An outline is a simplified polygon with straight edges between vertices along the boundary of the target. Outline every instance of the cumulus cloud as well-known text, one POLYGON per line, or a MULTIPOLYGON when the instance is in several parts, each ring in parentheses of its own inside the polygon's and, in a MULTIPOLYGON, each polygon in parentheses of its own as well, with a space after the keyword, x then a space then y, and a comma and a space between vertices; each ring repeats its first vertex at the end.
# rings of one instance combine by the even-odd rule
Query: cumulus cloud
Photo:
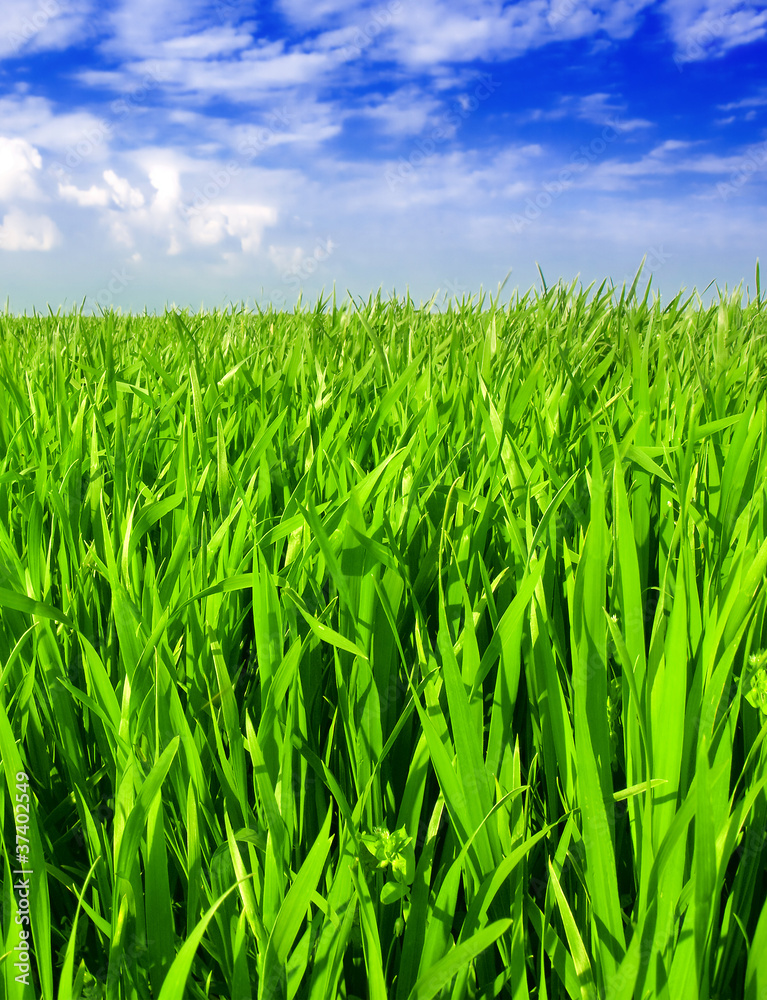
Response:
POLYGON ((54 222, 47 216, 31 216, 18 209, 13 209, 4 216, 0 229, 0 249, 10 251, 49 251, 61 242, 61 234, 54 222))
POLYGON ((0 199, 5 200, 16 198, 36 199, 41 196, 33 174, 42 168, 42 159, 38 150, 24 139, 0 136, 0 199))
POLYGON ((231 251, 231 241, 236 240, 242 253, 253 254, 259 250, 264 229, 275 224, 279 216, 278 208, 266 198, 255 199, 247 194, 256 177, 266 180, 269 173, 229 163, 237 169, 231 173, 222 167, 210 169, 212 160, 200 161, 167 148, 146 147, 130 154, 133 171, 146 178, 154 191, 153 196, 146 196, 138 185, 113 168, 102 173, 106 186, 96 184, 83 188, 61 181, 58 186, 59 197, 82 208, 93 207, 103 210, 99 229, 107 232, 112 245, 133 249, 147 239, 153 247, 164 244, 166 256, 178 256, 196 248, 221 246, 221 253, 231 251))
MULTIPOLYGON (((276 223, 278 216, 276 207, 250 202, 238 201, 206 204, 198 208, 187 208, 185 212, 175 212, 172 217, 164 216, 164 222, 152 207, 152 211, 142 210, 128 217, 133 224, 133 230, 154 234, 154 242, 160 234, 168 239, 166 253, 171 256, 177 256, 195 247, 215 247, 226 242, 227 238, 236 238, 243 253, 252 254, 260 250, 264 229, 276 223)), ((136 240, 134 235, 130 245, 136 240)), ((177 204, 176 209, 182 208, 177 204)))
POLYGON ((66 201, 73 202, 81 207, 104 207, 109 204, 110 197, 109 193, 106 189, 93 185, 86 190, 79 189, 74 185, 59 183, 58 190, 60 197, 66 201))
MULTIPOLYGON (((767 3, 712 0, 477 0, 472 5, 452 0, 276 0, 278 19, 262 19, 260 6, 223 0, 112 0, 78 37, 65 87, 47 62, 22 64, 18 83, 0 99, 0 228, 3 249, 47 250, 62 238, 89 250, 98 266, 114 253, 144 264, 158 287, 173 277, 197 291, 200 272, 223 287, 249 288, 254 272, 308 273, 313 233, 342 248, 332 261, 333 275, 360 274, 362 286, 382 275, 445 283, 437 267, 492 267, 509 250, 508 221, 570 166, 546 213, 514 248, 531 259, 537 245, 566 246, 604 210, 619 215, 651 192, 663 205, 698 204, 745 157, 709 154, 708 136, 687 122, 683 139, 676 139, 679 108, 656 107, 649 122, 643 94, 632 107, 615 86, 601 52, 638 33, 649 10, 660 13, 668 62, 713 58, 765 35, 767 3), (478 62, 499 85, 481 111, 470 95, 478 62), (598 90, 568 56, 577 50, 606 74, 598 90), (548 76, 514 60, 551 46, 548 76), (575 171, 569 149, 590 138, 592 152, 575 171), (611 120, 622 138, 610 148, 599 138, 611 120), (33 199, 45 202, 48 215, 24 215, 33 199), (575 73, 557 76, 563 51, 575 73), (524 128, 538 122, 561 122, 561 128, 524 128), (585 92, 561 94, 564 79, 585 92), (448 104, 456 113, 446 129, 448 104)), ((731 83, 717 95, 721 123, 761 115, 767 96, 755 85, 731 83)), ((97 10, 93 0, 4 0, 8 21, 66 2, 69 11, 97 10)), ((51 46, 68 23, 63 13, 50 17, 22 43, 25 56, 51 46)), ((739 194, 759 211, 765 176, 760 165, 739 194)), ((51 260, 51 270, 85 259, 67 252, 51 260)), ((710 201, 711 219, 723 215, 725 207, 710 201)))
POLYGON ((77 167, 84 161, 102 161, 108 155, 113 123, 84 110, 61 112, 50 99, 24 93, 18 93, 0 97, 0 118, 3 134, 8 137, 21 139, 46 153, 51 153, 57 158, 60 171, 77 167))
POLYGON ((166 212, 175 211, 180 204, 181 194, 181 188, 179 172, 174 166, 167 164, 158 164, 150 168, 148 173, 149 181, 156 191, 153 207, 159 211, 166 212))
POLYGON ((124 178, 119 177, 112 169, 104 171, 103 176, 106 181, 112 190, 112 200, 120 209, 139 208, 144 205, 145 200, 141 191, 132 187, 128 181, 124 178))
POLYGON ((188 222, 188 233, 192 244, 199 246, 213 246, 219 243, 225 238, 227 221, 223 213, 213 208, 207 208, 191 215, 188 222))
POLYGON ((231 204, 219 206, 226 219, 226 230, 228 234, 239 239, 242 250, 247 253, 255 252, 260 248, 263 231, 267 226, 272 225, 277 221, 277 213, 274 207, 254 204, 231 204))

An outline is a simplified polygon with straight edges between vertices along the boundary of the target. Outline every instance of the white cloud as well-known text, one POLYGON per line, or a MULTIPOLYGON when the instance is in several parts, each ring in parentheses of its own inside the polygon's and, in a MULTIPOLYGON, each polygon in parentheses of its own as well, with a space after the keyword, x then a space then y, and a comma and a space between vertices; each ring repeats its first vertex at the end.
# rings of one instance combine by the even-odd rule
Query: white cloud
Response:
POLYGON ((112 190, 112 199, 117 206, 122 209, 137 208, 143 206, 145 200, 141 191, 132 187, 126 179, 117 176, 117 175, 112 169, 104 171, 103 176, 106 181, 112 190))
POLYGON ((608 34, 609 38, 624 39, 631 37, 639 26, 642 12, 655 5, 656 0, 598 0, 594 5, 600 15, 600 21, 599 28, 608 34))
POLYGON ((133 54, 146 54, 154 50, 165 40, 193 33, 204 25, 207 3, 203 0, 119 0, 107 16, 108 25, 111 30, 111 37, 105 47, 110 53, 126 55, 133 54))
POLYGON ((763 151, 751 154, 722 156, 704 153, 694 156, 677 156, 673 155, 698 144, 685 141, 666 140, 635 161, 622 161, 615 159, 595 165, 583 178, 582 186, 606 191, 635 190, 638 180, 694 174, 713 177, 723 177, 740 171, 746 163, 752 164, 748 169, 755 173, 759 165, 764 165, 766 159, 763 151))
POLYGON ((94 185, 86 190, 82 190, 73 185, 59 183, 58 188, 59 194, 64 200, 73 202, 82 207, 104 207, 109 204, 110 196, 107 190, 94 185))
MULTIPOLYGON (((329 56, 322 53, 297 51, 284 53, 284 42, 265 44, 255 44, 235 59, 175 58, 163 56, 133 63, 128 67, 134 78, 150 70, 156 73, 166 91, 192 99, 195 104, 222 94, 232 100, 250 102, 296 86, 319 83, 335 65, 329 56)), ((128 79, 123 72, 112 84, 127 85, 128 79)), ((92 82, 92 72, 78 75, 85 83, 92 82)))
POLYGON ((239 239, 243 252, 250 253, 257 251, 260 247, 263 231, 266 227, 274 224, 277 220, 277 212, 273 207, 254 204, 231 204, 219 206, 221 211, 227 219, 226 229, 228 234, 239 239))
POLYGON ((654 147, 651 152, 650 156, 658 156, 666 153, 688 148, 695 143, 685 140, 668 139, 654 147))
MULTIPOLYGON (((374 7, 365 0, 279 0, 278 6, 294 23, 310 27, 316 27, 330 20, 335 21, 343 19, 360 24, 364 23, 366 16, 373 13, 374 7)), ((374 5, 384 7, 384 3, 374 5)))
POLYGON ((325 29, 297 44, 267 40, 256 22, 228 23, 226 15, 218 17, 205 0, 121 0, 105 20, 112 35, 100 44, 102 50, 122 63, 114 70, 89 68, 78 75, 83 82, 124 90, 140 73, 155 72, 171 93, 196 98, 224 94, 231 99, 248 102, 288 88, 334 80, 339 69, 349 76, 358 61, 367 70, 377 61, 394 59, 404 66, 426 68, 437 75, 446 64, 465 64, 478 60, 508 60, 560 39, 593 38, 600 32, 613 39, 629 37, 636 29, 640 15, 655 0, 519 0, 511 5, 500 0, 479 0, 469 7, 459 0, 370 0, 366 2, 282 0, 282 12, 301 29, 325 29))
POLYGON ((148 174, 150 182, 157 192, 153 204, 153 208, 162 212, 172 212, 178 208, 181 198, 181 188, 179 172, 176 168, 168 164, 158 164, 151 167, 148 174))
POLYGON ((200 246, 215 246, 225 238, 227 221, 223 213, 214 208, 207 207, 189 216, 188 233, 192 244, 200 246))
POLYGON ((555 121, 571 118, 600 125, 610 122, 618 122, 621 132, 628 132, 652 126, 653 122, 640 118, 625 119, 626 105, 607 93, 599 92, 593 94, 579 95, 566 95, 560 98, 555 107, 547 109, 534 109, 519 116, 517 120, 523 122, 546 121, 555 121))
MULTIPOLYGON (((280 6, 298 28, 328 28, 316 41, 319 48, 330 49, 337 45, 346 58, 364 54, 367 62, 395 58, 404 66, 437 68, 441 64, 513 58, 555 41, 591 38, 602 49, 611 43, 607 40, 624 40, 635 34, 646 11, 657 5, 657 0, 518 0, 514 4, 497 0, 477 0, 469 6, 461 0, 409 0, 393 9, 379 0, 351 3, 333 0, 317 3, 307 0, 282 0, 280 6)), ((661 4, 680 63, 715 56, 733 48, 764 38, 767 33, 767 12, 760 2, 739 3, 734 11, 732 0, 662 0, 661 4)))
POLYGON ((189 35, 172 38, 162 43, 161 50, 169 58, 199 59, 220 58, 246 49, 254 43, 251 34, 236 31, 228 28, 212 28, 189 35))
POLYGON ((391 220, 392 212, 405 213, 417 205, 421 210, 427 205, 450 212, 460 205, 460 213, 465 214, 490 201, 503 199, 509 191, 531 190, 534 186, 536 166, 543 156, 543 148, 537 144, 509 147, 488 155, 476 150, 434 150, 430 155, 414 157, 417 166, 403 158, 382 163, 343 163, 335 165, 336 178, 329 175, 335 166, 325 159, 318 164, 326 201, 344 206, 344 215, 374 217, 391 220))
POLYGON ((767 13, 764 3, 740 3, 735 10, 730 0, 665 0, 664 10, 669 26, 669 31, 676 48, 675 60, 679 65, 722 55, 732 49, 767 37, 767 13))
POLYGON ((171 149, 149 147, 131 152, 132 169, 146 177, 155 194, 148 199, 140 188, 114 169, 103 171, 108 189, 95 185, 86 191, 71 184, 59 183, 61 197, 82 207, 93 205, 103 210, 101 228, 107 230, 111 246, 143 247, 147 241, 152 248, 164 243, 166 255, 178 256, 196 247, 213 247, 232 239, 237 240, 243 253, 252 254, 259 250, 264 229, 276 223, 279 212, 268 190, 283 191, 292 183, 285 172, 260 170, 238 166, 234 173, 216 161, 200 161, 171 149), (263 188, 263 196, 258 200, 246 195, 257 184, 263 188))
POLYGON ((244 253, 252 254, 260 249, 264 229, 275 224, 278 217, 278 211, 272 206, 246 202, 230 202, 204 205, 198 209, 188 210, 185 229, 174 231, 169 253, 180 253, 186 244, 212 247, 224 242, 228 236, 239 240, 241 249, 244 253))
POLYGON ((366 106, 356 112, 361 116, 379 121, 385 133, 396 136, 417 135, 425 129, 441 106, 440 102, 413 85, 399 89, 385 97, 381 95, 368 95, 366 106))
POLYGON ((39 149, 51 152, 60 159, 58 165, 61 170, 77 168, 85 161, 103 161, 109 154, 109 147, 113 126, 113 122, 84 111, 57 113, 52 102, 44 98, 22 94, 0 97, 0 119, 5 135, 21 139, 39 149))
POLYGON ((31 216, 18 209, 13 209, 4 216, 0 229, 0 249, 11 251, 49 251, 61 241, 61 234, 52 219, 46 216, 31 216))
POLYGON ((92 5, 90 0, 3 0, 2 30, 0 37, 0 59, 14 58, 30 52, 64 49, 74 41, 82 38, 87 31, 87 17, 92 5))
POLYGON ((267 252, 270 259, 279 272, 293 271, 298 268, 304 256, 304 252, 301 246, 269 245, 267 252))
POLYGON ((623 117, 626 110, 626 104, 615 101, 608 93, 596 93, 575 98, 575 114, 579 119, 597 124, 614 121, 619 125, 621 132, 629 132, 653 126, 653 122, 640 118, 632 118, 628 119, 623 117))
POLYGON ((333 34, 322 37, 322 44, 347 42, 340 51, 363 54, 370 60, 395 58, 404 65, 436 67, 447 62, 469 62, 479 59, 509 59, 556 40, 594 36, 600 30, 613 38, 626 38, 634 32, 640 13, 655 0, 524 0, 511 4, 496 0, 478 0, 470 6, 458 0, 414 0, 396 5, 375 2, 352 4, 329 2, 317 4, 302 0, 283 0, 281 7, 298 27, 333 25, 333 34))
POLYGON ((132 249, 135 244, 135 239, 133 230, 124 216, 118 216, 111 212, 108 224, 110 237, 116 245, 125 247, 132 249))
POLYGON ((42 159, 38 150, 24 139, 0 136, 0 199, 6 200, 17 197, 35 199, 41 196, 34 178, 34 172, 41 169, 42 159))
POLYGON ((724 111, 757 108, 767 106, 767 92, 763 92, 762 94, 744 98, 740 100, 723 104, 717 105, 719 109, 724 111))
MULTIPOLYGON (((72 271, 92 254, 99 266, 114 253, 138 263, 162 293, 183 300, 185 287, 197 293, 201 272, 207 287, 250 288, 254 274, 299 270, 317 233, 342 249, 317 272, 318 281, 355 274, 364 285, 384 274, 430 282, 443 259, 476 275, 509 252, 507 221, 573 158, 536 144, 502 146, 521 121, 562 121, 592 144, 588 165, 561 186, 561 198, 511 249, 526 260, 540 246, 569 246, 573 234, 603 232, 592 220, 606 217, 612 226, 652 191, 659 205, 710 208, 713 221, 735 207, 702 202, 728 174, 743 169, 744 157, 708 155, 706 145, 668 138, 670 127, 640 143, 652 123, 627 104, 608 78, 595 93, 554 98, 563 80, 536 80, 543 96, 534 98, 525 79, 514 79, 514 58, 545 46, 580 39, 577 77, 598 46, 609 49, 634 34, 651 6, 666 14, 666 36, 684 61, 717 55, 764 34, 767 4, 709 0, 474 0, 278 0, 276 7, 299 28, 269 35, 273 26, 242 19, 243 4, 228 0, 223 14, 208 0, 111 0, 79 40, 94 45, 77 79, 95 88, 78 107, 74 89, 61 89, 72 111, 32 93, 33 81, 0 98, 0 198, 52 200, 51 218, 9 211, 1 229, 4 248, 47 249, 63 236, 84 254, 56 254, 72 271), (495 73, 494 60, 510 69, 493 100, 451 144, 452 129, 438 141, 423 141, 448 105, 471 112, 476 61, 495 73), (361 121, 385 140, 385 163, 378 143, 367 145, 352 124, 361 121), (623 139, 595 150, 608 121, 614 121, 623 139), (389 185, 386 174, 408 162, 409 170, 389 185), (533 99, 542 105, 538 111, 515 114, 533 99), (342 144, 329 144, 347 125, 342 144)), ((720 113, 742 121, 767 106, 767 93, 753 86, 722 95, 720 113)), ((26 51, 53 45, 51 33, 62 14, 25 42, 26 51)), ((765 173, 737 193, 758 209, 765 173)), ((12 14, 65 0, 5 0, 12 14)), ((662 231, 637 228, 630 239, 660 238, 662 231)), ((91 0, 67 0, 82 14, 91 0)), ((629 241, 623 229, 604 245, 629 241)))
POLYGON ((106 21, 112 35, 99 46, 107 54, 123 63, 116 70, 87 69, 77 75, 82 82, 125 90, 135 78, 150 71, 170 94, 193 97, 194 103, 223 93, 231 99, 252 102, 254 98, 297 85, 316 82, 338 62, 328 54, 303 45, 288 52, 283 40, 269 41, 256 32, 257 24, 249 21, 236 27, 222 22, 205 0, 120 0, 106 21))

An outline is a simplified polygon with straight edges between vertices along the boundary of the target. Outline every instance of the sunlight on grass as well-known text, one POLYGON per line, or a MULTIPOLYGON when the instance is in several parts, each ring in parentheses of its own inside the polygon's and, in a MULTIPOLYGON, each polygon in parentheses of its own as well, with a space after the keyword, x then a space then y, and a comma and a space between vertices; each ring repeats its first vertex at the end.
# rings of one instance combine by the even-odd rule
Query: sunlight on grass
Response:
POLYGON ((438 315, 406 301, 324 302, 296 312, 0 317, 0 753, 4 770, 1 1000, 182 1000, 521 998, 764 998, 767 994, 767 748, 767 402, 767 317, 762 302, 670 303, 557 286, 510 302, 467 300, 438 315))

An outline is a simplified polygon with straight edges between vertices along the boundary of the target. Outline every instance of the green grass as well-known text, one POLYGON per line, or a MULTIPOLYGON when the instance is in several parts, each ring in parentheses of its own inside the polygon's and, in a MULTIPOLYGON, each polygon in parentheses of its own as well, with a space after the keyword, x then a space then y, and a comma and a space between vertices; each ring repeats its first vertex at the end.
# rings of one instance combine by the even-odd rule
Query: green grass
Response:
POLYGON ((480 998, 767 999, 767 589, 767 313, 762 302, 723 297, 712 307, 556 286, 509 302, 467 300, 438 315, 407 301, 319 302, 312 311, 0 318, 0 739, 3 841, 0 999, 277 1000, 480 998), (20 931, 30 929, 30 984, 17 982, 20 931), (18 887, 21 855, 29 872, 28 897, 18 887))

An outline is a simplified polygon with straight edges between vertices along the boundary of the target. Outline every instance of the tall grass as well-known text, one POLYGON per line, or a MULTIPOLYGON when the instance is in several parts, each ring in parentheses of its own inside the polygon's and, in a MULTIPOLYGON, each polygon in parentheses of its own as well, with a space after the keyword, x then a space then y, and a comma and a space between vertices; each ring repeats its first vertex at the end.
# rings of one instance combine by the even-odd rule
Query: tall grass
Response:
POLYGON ((0 317, 0 736, 3 842, 0 1000, 94 998, 272 1000, 483 998, 710 998, 767 998, 767 672, 766 313, 762 302, 669 303, 558 286, 508 303, 471 299, 436 315, 407 301, 319 302, 314 310, 200 315, 0 317), (27 985, 14 965, 27 940, 31 966, 27 985))

